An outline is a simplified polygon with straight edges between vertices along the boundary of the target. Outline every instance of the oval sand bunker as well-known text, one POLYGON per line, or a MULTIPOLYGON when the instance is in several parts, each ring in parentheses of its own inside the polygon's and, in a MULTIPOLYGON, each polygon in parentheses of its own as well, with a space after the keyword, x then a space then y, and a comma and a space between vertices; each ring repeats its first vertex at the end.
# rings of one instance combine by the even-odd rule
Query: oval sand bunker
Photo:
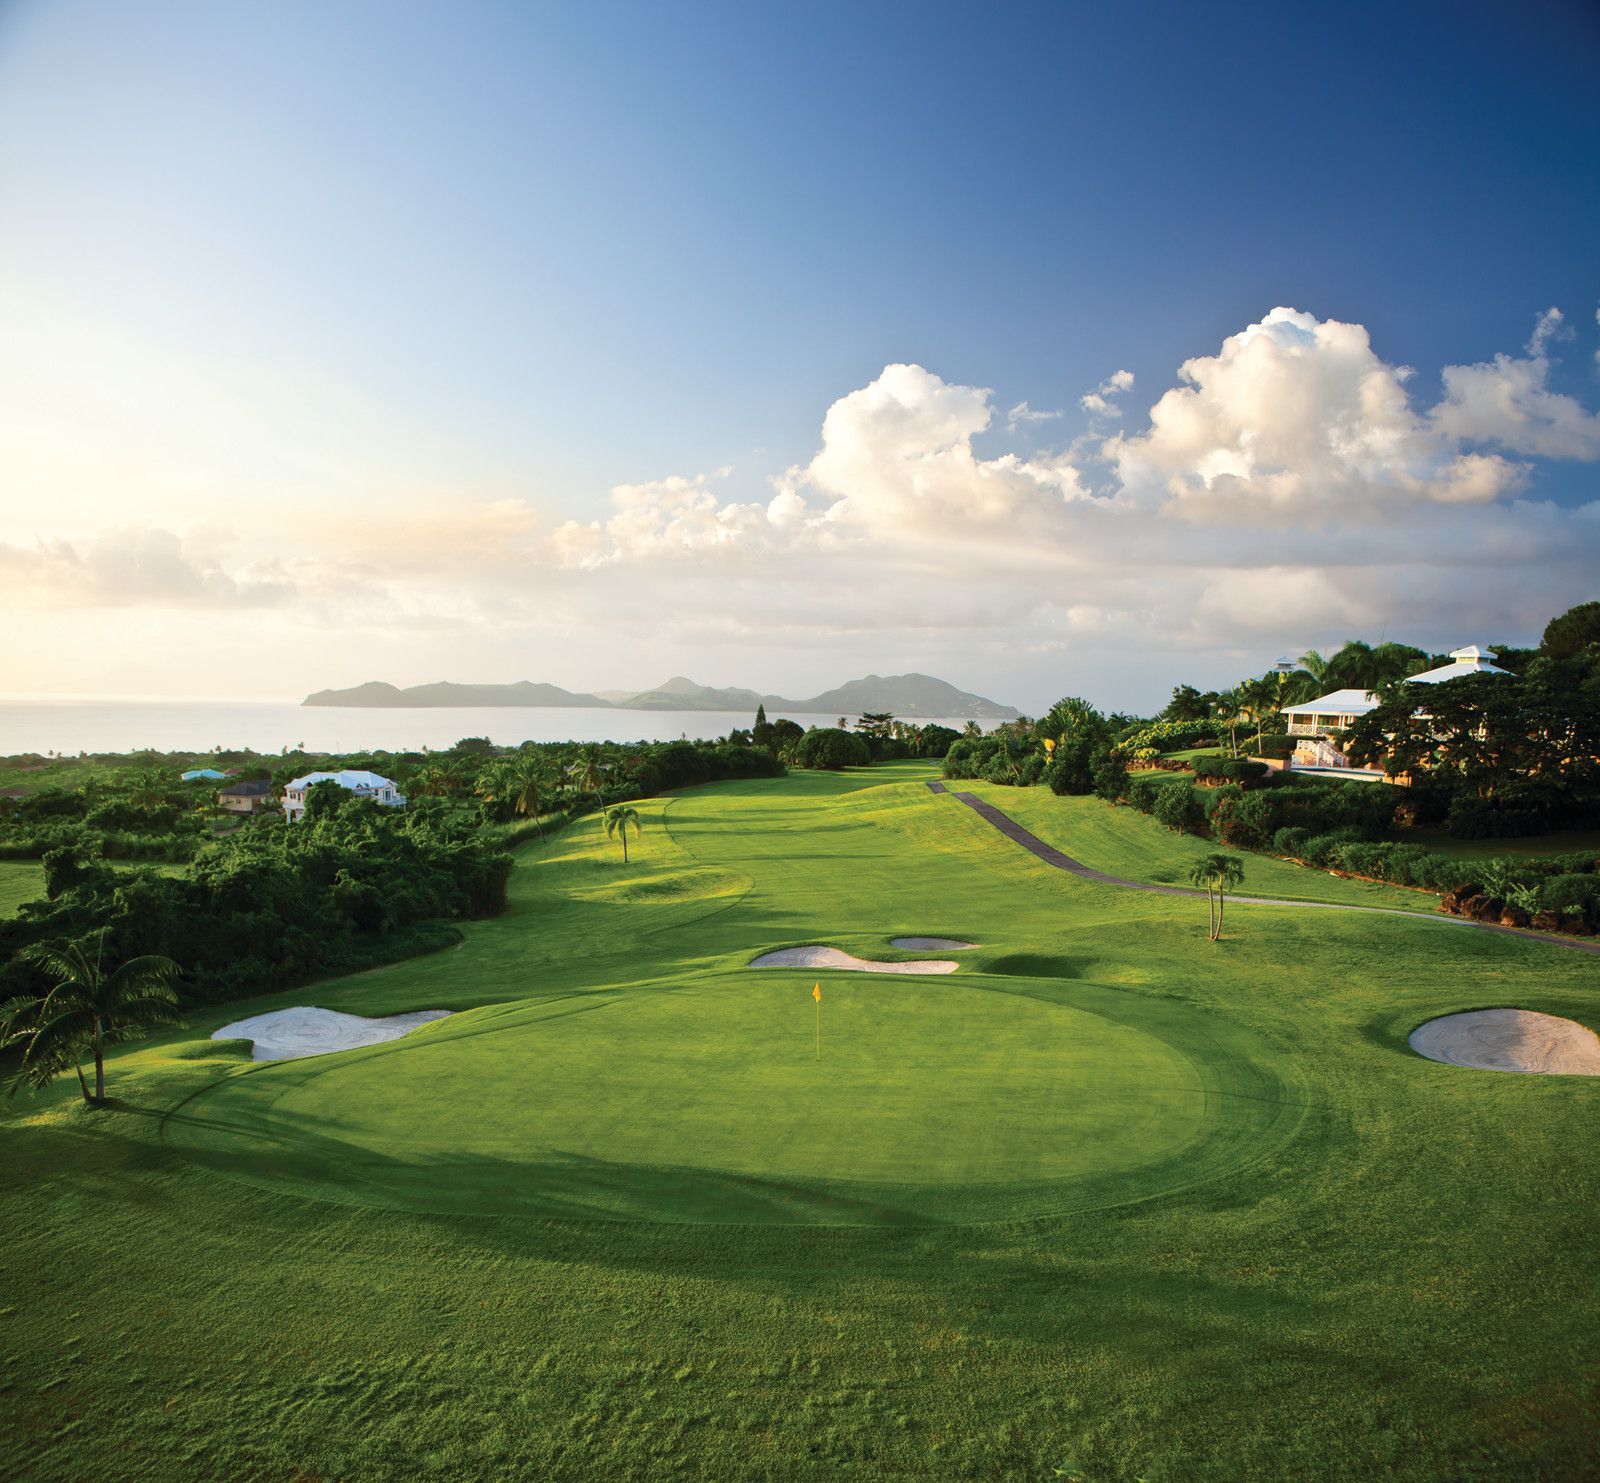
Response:
POLYGON ((1600 1075, 1600 1037, 1582 1024, 1563 1018, 1520 1009, 1498 1008, 1442 1016, 1426 1022, 1411 1033, 1409 1043, 1422 1057, 1465 1067, 1538 1074, 1600 1075))
POLYGON ((399 1038, 426 1023, 448 1016, 450 1011, 430 1010, 378 1018, 369 1018, 312 1007, 294 1007, 248 1018, 225 1026, 212 1033, 211 1039, 250 1038, 253 1042, 252 1061, 294 1059, 387 1042, 399 1038))
POLYGON ((756 968, 820 968, 895 974, 945 974, 955 972, 959 965, 953 960, 928 960, 897 962, 883 962, 861 959, 831 946, 812 945, 776 950, 763 954, 752 960, 749 966, 756 968))
POLYGON ((889 939, 892 947, 905 950, 923 950, 948 951, 970 949, 980 945, 975 943, 941 937, 907 936, 889 939))

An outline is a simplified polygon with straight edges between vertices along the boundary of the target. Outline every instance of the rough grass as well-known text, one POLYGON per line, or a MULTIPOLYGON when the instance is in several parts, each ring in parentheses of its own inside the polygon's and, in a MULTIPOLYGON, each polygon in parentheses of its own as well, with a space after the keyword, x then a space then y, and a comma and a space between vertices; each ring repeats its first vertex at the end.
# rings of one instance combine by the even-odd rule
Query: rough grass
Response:
MULTIPOLYGON (((471 927, 461 948, 293 994, 231 1006, 115 1057, 113 1110, 84 1112, 66 1092, 15 1106, 0 1127, 8 1290, 0 1305, 6 1475, 21 1477, 1059 1478, 1578 1478, 1594 1476, 1600 1351, 1591 1213, 1600 1197, 1596 1083, 1468 1071, 1415 1058, 1404 1036, 1430 1015, 1504 1002, 1597 1022, 1594 961, 1544 944, 1396 918, 1238 906, 1216 945, 1188 902, 1116 891, 1045 869, 958 804, 921 787, 926 768, 722 785, 648 806, 638 860, 625 870, 592 821, 522 853, 507 917, 471 927), (1049 1105, 1082 1074, 1113 1078, 1119 1058, 1086 1043, 1041 1066, 1093 1018, 1156 1044, 1129 1072, 1172 1112, 1179 1068, 1209 1078, 1205 1100, 1256 1110, 1191 1126, 1192 1181, 1159 1176, 1160 1137, 1144 1163, 1105 1159, 1093 1103, 1049 1105), (370 1013, 483 1006, 404 1041, 279 1073, 203 1036, 224 1021, 297 1001, 370 1013), (903 932, 976 939, 958 974, 919 984, 814 973, 743 975, 738 963, 762 948, 820 939, 874 957, 903 932), (1015 1146, 995 1147, 1018 1189, 1088 1192, 1064 1213, 978 1220, 955 1191, 962 1144, 985 1137, 966 1058, 994 1052, 995 1119, 1018 1119, 1015 1146), (466 1213, 473 1155, 484 1206, 521 1187, 544 1198, 556 1131, 610 1178, 611 1219, 466 1213), (808 1178, 865 1172, 912 1217, 899 1225, 820 1223, 808 1178), (825 1011, 855 995, 857 1061, 816 1080, 809 985, 822 978, 825 1011), (711 1156, 780 1208, 729 1226, 692 1219, 716 1205, 711 1156), (277 1083, 293 1100, 281 1120, 238 1094, 277 1083), (705 871, 705 891, 615 889, 705 871), (894 1157, 919 1163, 921 1185, 888 1179, 894 1157), (861 1125, 890 1118, 907 1148, 861 1125), (623 1111, 606 1159, 602 1118, 623 1111)), ((1087 850, 1069 801, 1039 797, 1072 826, 1025 823, 1102 867, 1140 874, 1138 834, 1109 831, 1087 850)))

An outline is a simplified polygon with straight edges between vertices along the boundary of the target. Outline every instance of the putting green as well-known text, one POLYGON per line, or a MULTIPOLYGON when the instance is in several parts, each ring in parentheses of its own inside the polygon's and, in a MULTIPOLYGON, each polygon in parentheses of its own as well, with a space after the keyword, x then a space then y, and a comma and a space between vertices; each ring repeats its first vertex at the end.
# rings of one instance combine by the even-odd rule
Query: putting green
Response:
POLYGON ((474 1012, 382 1047, 262 1067, 231 1078, 179 1109, 168 1122, 168 1141, 227 1172, 335 1199, 424 1210, 690 1222, 870 1224, 968 1221, 1044 1214, 1137 1198, 1207 1177, 1256 1148, 1284 1119, 1282 1097, 1260 1094, 1270 1079, 1237 1044, 1219 1055, 1205 1016, 1088 985, 828 976, 822 1008, 822 1055, 818 1058, 811 974, 719 973, 692 987, 618 990, 474 1012), (1180 1036, 1202 1049, 1203 1062, 1178 1049, 1180 1036))

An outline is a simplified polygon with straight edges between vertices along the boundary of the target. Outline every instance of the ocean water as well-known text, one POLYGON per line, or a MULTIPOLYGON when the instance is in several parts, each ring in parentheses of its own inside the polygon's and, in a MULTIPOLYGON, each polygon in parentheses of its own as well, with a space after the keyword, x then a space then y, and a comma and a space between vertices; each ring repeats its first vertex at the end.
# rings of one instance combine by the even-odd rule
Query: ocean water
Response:
MULTIPOLYGON (((485 736, 500 746, 525 741, 655 741, 718 736, 753 723, 752 712, 628 711, 614 709, 493 707, 379 709, 306 707, 289 703, 0 700, 0 755, 55 752, 208 751, 215 747, 277 753, 302 747, 312 752, 403 751, 447 748, 463 737, 485 736)), ((788 717, 803 726, 836 724, 838 717, 792 713, 788 717)), ((961 730, 963 721, 929 717, 961 730)))

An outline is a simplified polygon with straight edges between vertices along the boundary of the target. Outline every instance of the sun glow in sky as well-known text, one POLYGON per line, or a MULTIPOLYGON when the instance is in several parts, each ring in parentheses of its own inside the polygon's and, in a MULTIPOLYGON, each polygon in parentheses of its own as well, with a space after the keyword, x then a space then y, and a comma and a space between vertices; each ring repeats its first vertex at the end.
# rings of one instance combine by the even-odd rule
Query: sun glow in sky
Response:
POLYGON ((579 689, 653 685, 669 673, 795 695, 871 671, 923 670, 1031 711, 1065 692, 1150 709, 1176 681, 1223 682, 1304 648, 1382 634, 1432 647, 1533 639, 1549 615, 1596 593, 1600 554, 1600 22, 1588 6, 1153 7, 311 5, 0 3, 0 692, 281 697, 367 680, 545 680, 579 689))

